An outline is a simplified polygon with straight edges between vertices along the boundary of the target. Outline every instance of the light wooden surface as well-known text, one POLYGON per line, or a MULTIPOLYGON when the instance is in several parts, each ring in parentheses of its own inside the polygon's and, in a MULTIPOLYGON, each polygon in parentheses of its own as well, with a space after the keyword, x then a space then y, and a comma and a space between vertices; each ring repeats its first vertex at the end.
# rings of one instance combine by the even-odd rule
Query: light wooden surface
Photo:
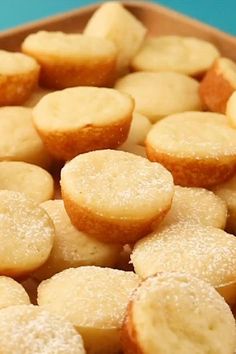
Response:
MULTIPOLYGON (((215 44, 219 49, 223 55, 236 60, 236 39, 233 37, 218 30, 158 5, 142 1, 123 1, 124 5, 138 18, 144 23, 149 30, 149 33, 155 35, 172 34, 194 36, 208 40, 215 44)), ((28 34, 40 30, 61 30, 67 32, 81 32, 89 18, 98 6, 97 4, 96 4, 66 13, 62 15, 54 16, 50 18, 13 29, 14 30, 4 31, 0 33, 0 48, 10 50, 20 50, 21 43, 28 34)))

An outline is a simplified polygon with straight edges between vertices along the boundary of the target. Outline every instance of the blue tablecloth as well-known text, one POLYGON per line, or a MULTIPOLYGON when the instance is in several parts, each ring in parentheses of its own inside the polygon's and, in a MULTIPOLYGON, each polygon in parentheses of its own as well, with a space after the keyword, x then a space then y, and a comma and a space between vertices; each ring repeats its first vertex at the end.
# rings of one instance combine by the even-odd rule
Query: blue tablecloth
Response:
MULTIPOLYGON (((90 0, 0 0, 0 30, 9 28, 55 14, 71 10, 94 2, 90 0)), ((214 26, 226 32, 236 35, 236 0, 161 0, 156 2, 160 4, 176 10, 214 26)))

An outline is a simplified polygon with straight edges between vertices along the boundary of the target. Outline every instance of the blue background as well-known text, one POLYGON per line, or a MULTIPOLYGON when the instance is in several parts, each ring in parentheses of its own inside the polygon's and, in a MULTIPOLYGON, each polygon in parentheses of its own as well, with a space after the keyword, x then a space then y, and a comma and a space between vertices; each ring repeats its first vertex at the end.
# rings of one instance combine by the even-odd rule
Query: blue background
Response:
MULTIPOLYGON (((94 2, 89 0, 0 0, 0 30, 6 29, 12 27, 28 22, 59 13, 71 10, 94 2)), ((214 26, 226 32, 236 35, 236 0, 162 0, 158 1, 153 1, 176 10, 214 26)))

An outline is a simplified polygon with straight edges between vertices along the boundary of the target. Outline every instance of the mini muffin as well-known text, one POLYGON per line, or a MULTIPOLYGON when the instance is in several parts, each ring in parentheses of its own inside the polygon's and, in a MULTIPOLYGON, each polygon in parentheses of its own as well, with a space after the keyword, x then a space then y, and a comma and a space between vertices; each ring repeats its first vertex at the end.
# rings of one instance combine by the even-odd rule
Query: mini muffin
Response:
POLYGON ((231 60, 227 58, 221 57, 216 60, 213 65, 206 74, 200 85, 200 95, 204 103, 208 109, 214 112, 225 113, 226 105, 227 102, 232 93, 236 90, 236 64, 231 60))
POLYGON ((131 255, 131 259, 136 273, 144 279, 159 272, 168 272, 177 271, 189 273, 206 281, 216 288, 221 295, 224 296, 226 301, 231 304, 236 303, 236 237, 221 230, 210 226, 206 226, 189 221, 172 224, 168 226, 164 226, 138 242, 135 246, 131 255))
POLYGON ((68 34, 61 32, 54 32, 41 31, 29 35, 24 41, 22 45, 22 51, 27 54, 35 58, 39 63, 41 67, 40 76, 40 84, 51 89, 60 89, 77 86, 110 86, 114 82, 115 74, 117 50, 114 44, 107 39, 87 36, 80 34, 68 34))
POLYGON ((47 95, 39 102, 33 110, 34 123, 46 147, 50 153, 58 159, 64 160, 68 160, 79 154, 93 150, 111 148, 115 148, 122 144, 126 139, 128 135, 132 118, 134 103, 131 97, 125 94, 120 93, 113 89, 89 87, 77 87, 55 92, 47 95))
POLYGON ((0 106, 16 105, 20 105, 25 102, 32 92, 36 86, 38 81, 39 72, 40 68, 37 62, 32 58, 26 55, 19 53, 8 52, 0 49, 0 106))
POLYGON ((24 102, 24 106, 27 107, 33 108, 45 95, 50 93, 52 91, 39 87, 37 87, 32 93, 28 99, 24 102))
POLYGON ((61 316, 71 321, 75 327, 82 336, 87 354, 119 354, 121 349, 120 338, 120 330, 124 317, 125 311, 132 293, 139 283, 139 278, 132 272, 127 272, 106 268, 92 267, 88 266, 76 268, 66 270, 53 276, 52 278, 42 282, 39 286, 38 291, 38 304, 43 308, 53 313, 61 316))
POLYGON ((128 74, 116 82, 115 88, 120 91, 131 95, 135 100, 135 110, 140 113, 146 116, 154 123, 165 116, 176 113, 187 111, 197 111, 202 110, 202 105, 199 94, 199 83, 195 80, 183 74, 172 72, 162 72, 158 73, 142 72, 138 72, 136 73, 128 74))
POLYGON ((33 124, 32 117, 32 111, 30 108, 20 107, 1 107, 0 110, 0 161, 22 161, 38 165, 47 168, 51 162, 51 158, 45 148, 33 124))
POLYGON ((123 350, 125 354, 148 354, 153 353, 164 354, 168 353, 183 354, 207 354, 211 353, 224 354, 234 353, 236 345, 236 336, 235 321, 230 309, 219 294, 207 283, 188 274, 178 273, 162 273, 148 279, 136 290, 129 304, 122 332, 123 350))
POLYGON ((0 276, 0 309, 11 306, 16 305, 29 305, 30 303, 29 297, 22 285, 11 278, 10 277, 0 276))
POLYGON ((51 200, 41 204, 41 207, 48 213, 54 224, 56 233, 52 251, 48 260, 43 266, 34 273, 34 277, 38 279, 46 279, 59 272, 65 269, 73 267, 73 268, 81 266, 92 265, 111 267, 115 265, 120 256, 121 246, 110 244, 105 244, 93 238, 89 235, 78 230, 73 226, 65 210, 64 205, 62 200, 51 200))
POLYGON ((161 222, 171 205, 174 189, 172 177, 170 173, 161 165, 156 163, 152 163, 146 159, 136 155, 121 151, 109 150, 103 150, 80 155, 75 158, 66 164, 62 170, 61 175, 61 180, 62 194, 66 209, 72 222, 78 229, 88 233, 102 241, 110 243, 122 243, 120 244, 132 243, 149 233, 152 228, 152 224, 161 222))
POLYGON ((148 133, 152 126, 148 118, 141 114, 134 112, 132 122, 130 128, 129 134, 124 144, 143 145, 145 144, 145 140, 148 133))
POLYGON ((225 201, 228 209, 228 215, 226 228, 228 232, 233 232, 231 233, 236 234, 236 176, 233 176, 232 178, 225 182, 216 186, 212 189, 215 194, 225 201))
POLYGON ((207 226, 215 226, 213 227, 224 229, 226 224, 227 216, 227 207, 225 202, 219 197, 212 192, 202 188, 193 188, 187 187, 175 186, 175 191, 173 200, 171 208, 162 223, 162 225, 169 225, 181 221, 185 221, 189 220, 200 223, 207 226))
POLYGON ((117 74, 121 75, 127 72, 130 62, 139 49, 145 37, 147 30, 141 22, 122 6, 119 2, 111 1, 107 1, 100 6, 91 17, 86 26, 84 32, 85 35, 95 36, 105 38, 113 42, 118 50, 117 67, 117 74))
POLYGON ((24 194, 12 191, 0 190, 0 227, 1 231, 0 238, 0 257, 1 261, 0 266, 0 274, 15 277, 17 277, 28 274, 42 265, 46 261, 50 254, 52 248, 55 233, 53 224, 47 213, 34 202, 27 198, 24 194))
POLYGON ((52 176, 45 170, 38 166, 31 164, 23 162, 13 161, 2 161, 0 164, 0 190, 4 189, 24 193, 28 197, 33 200, 37 203, 41 203, 52 198, 54 194, 54 182, 52 176))
POLYGON ((155 124, 148 134, 146 141, 147 156, 152 161, 158 162, 164 165, 172 173, 175 183, 182 186, 207 187, 218 184, 228 179, 235 173, 236 163, 236 130, 229 125, 225 116, 217 113, 201 112, 187 112, 179 114, 172 115, 155 124))
POLYGON ((55 316, 37 306, 29 305, 22 305, 20 306, 13 306, 0 310, 0 352, 6 354, 13 354, 11 353, 23 354, 85 354, 82 340, 80 335, 76 331, 71 323, 61 318, 55 316))
POLYGON ((205 73, 211 66, 216 58, 220 56, 218 49, 211 43, 198 38, 178 36, 161 36, 157 37, 150 37, 145 40, 141 48, 132 61, 132 68, 136 71, 149 71, 153 72, 168 71, 172 71, 196 77, 205 73))

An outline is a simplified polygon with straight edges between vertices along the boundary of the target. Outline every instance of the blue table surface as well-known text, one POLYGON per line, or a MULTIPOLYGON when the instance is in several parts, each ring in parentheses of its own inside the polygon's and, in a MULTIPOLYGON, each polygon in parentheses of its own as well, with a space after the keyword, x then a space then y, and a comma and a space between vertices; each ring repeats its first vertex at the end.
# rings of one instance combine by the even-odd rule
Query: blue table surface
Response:
MULTIPOLYGON (((0 0, 0 30, 3 30, 46 17, 55 14, 60 13, 93 3, 96 1, 86 0, 0 0)), ((236 34, 236 0, 159 0, 155 2, 168 7, 216 27, 235 36, 236 34)))

